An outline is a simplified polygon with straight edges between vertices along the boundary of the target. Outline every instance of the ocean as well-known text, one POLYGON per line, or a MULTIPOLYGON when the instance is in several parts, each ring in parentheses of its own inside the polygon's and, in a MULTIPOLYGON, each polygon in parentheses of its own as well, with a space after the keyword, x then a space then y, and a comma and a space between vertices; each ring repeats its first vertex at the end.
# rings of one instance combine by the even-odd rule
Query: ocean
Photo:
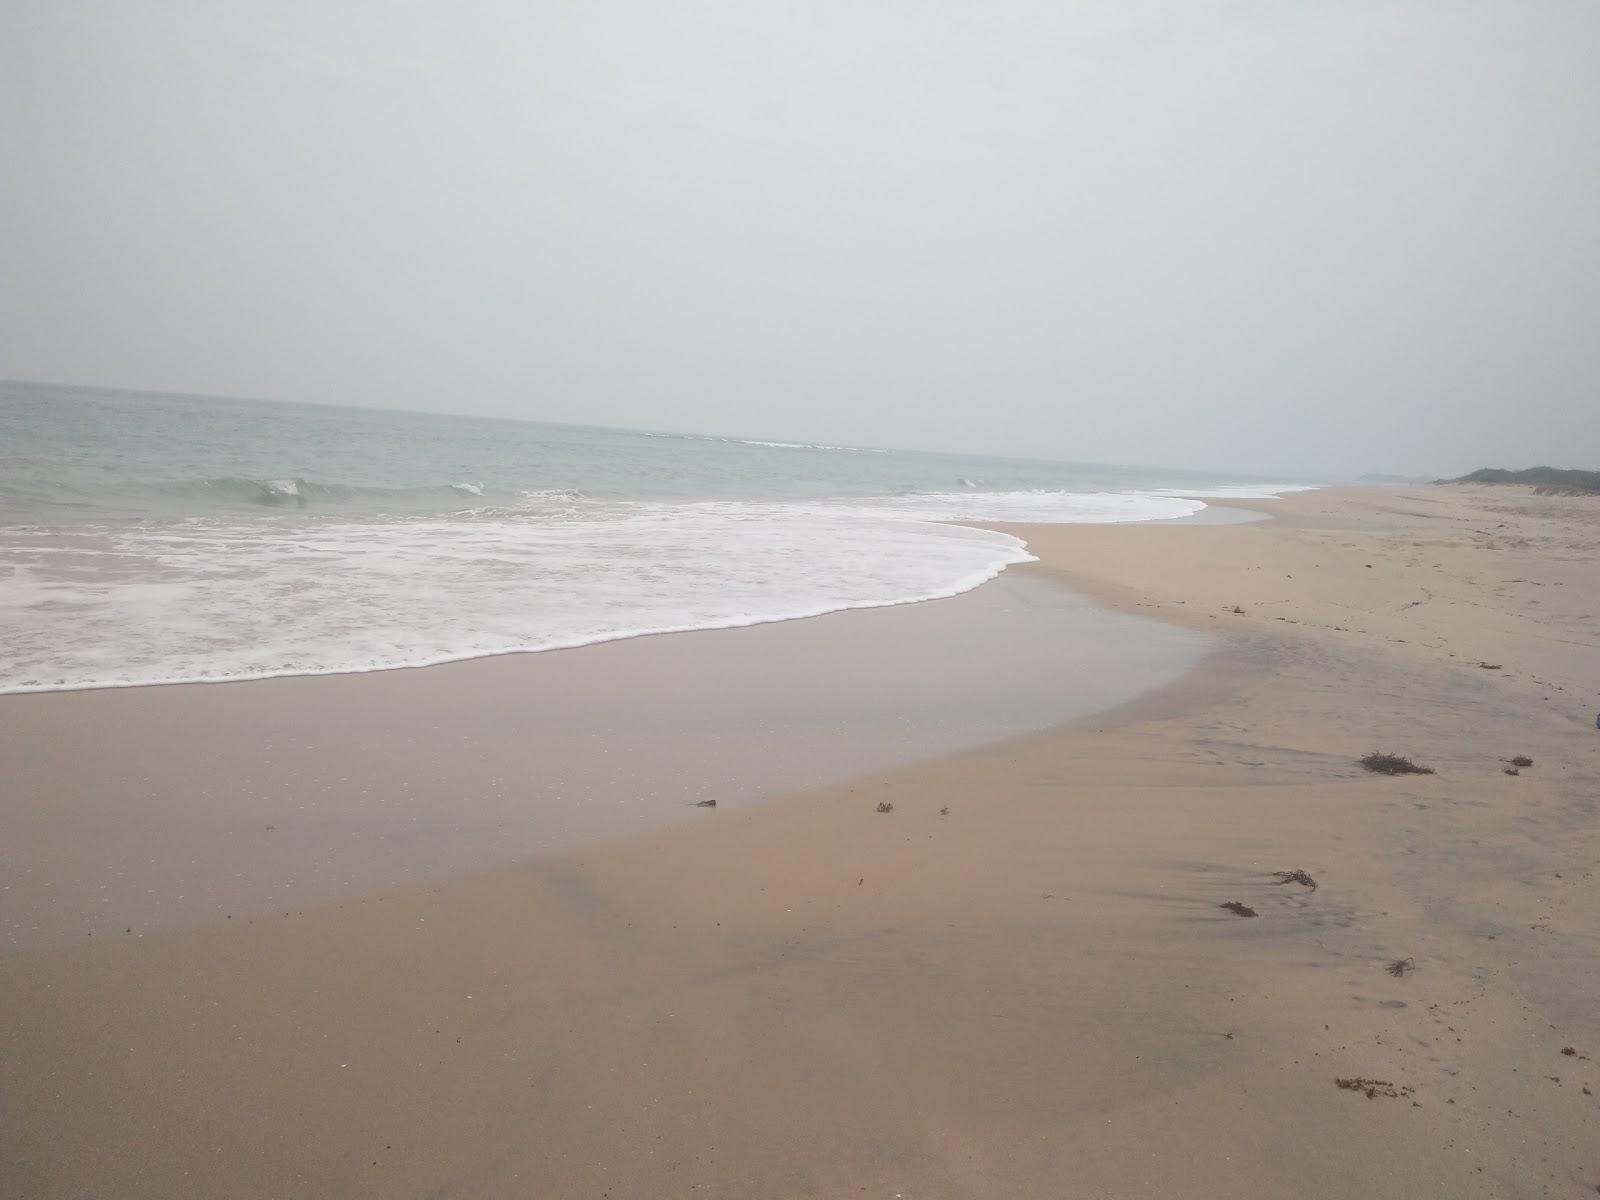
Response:
POLYGON ((1032 557, 1018 538, 956 524, 961 521, 1110 522, 1188 517, 1212 498, 1273 495, 1296 485, 1199 473, 562 425, 537 422, 0 382, 0 693, 368 671, 587 644, 651 633, 735 626, 957 595, 1032 557))

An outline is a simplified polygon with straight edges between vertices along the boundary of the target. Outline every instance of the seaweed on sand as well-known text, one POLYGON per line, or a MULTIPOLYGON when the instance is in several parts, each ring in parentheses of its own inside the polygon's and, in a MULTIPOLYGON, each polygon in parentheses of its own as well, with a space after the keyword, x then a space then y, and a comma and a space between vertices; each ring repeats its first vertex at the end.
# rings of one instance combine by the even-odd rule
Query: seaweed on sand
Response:
POLYGON ((1373 752, 1360 759, 1360 765, 1371 772, 1394 776, 1410 774, 1430 775, 1435 773, 1433 769, 1416 764, 1407 757, 1378 752, 1373 752))
POLYGON ((1301 868, 1290 871, 1279 871, 1273 873, 1279 884, 1297 883, 1310 890, 1316 890, 1318 885, 1314 878, 1301 868))
POLYGON ((1414 1091, 1410 1086, 1396 1085, 1390 1081, 1360 1077, 1336 1078, 1335 1083, 1341 1089, 1364 1093, 1369 1100, 1380 1095, 1391 1098, 1403 1098, 1408 1096, 1414 1091))

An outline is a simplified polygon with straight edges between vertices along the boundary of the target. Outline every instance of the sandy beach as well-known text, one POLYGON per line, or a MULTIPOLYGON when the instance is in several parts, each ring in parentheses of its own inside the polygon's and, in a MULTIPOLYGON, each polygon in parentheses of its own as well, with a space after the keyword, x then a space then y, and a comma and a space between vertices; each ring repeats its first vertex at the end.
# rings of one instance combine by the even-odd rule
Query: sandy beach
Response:
MULTIPOLYGON (((26 1197, 1216 1197, 1582 1196, 1600 1188, 1600 729, 1600 500, 1496 488, 1336 489, 1243 504, 1271 518, 1248 524, 1011 527, 1042 560, 952 601, 571 652, 659 657, 650 680, 741 658, 740 639, 777 639, 812 678, 775 729, 804 750, 764 786, 761 763, 737 752, 740 698, 667 729, 647 770, 669 780, 718 778, 735 798, 701 810, 682 786, 662 785, 673 819, 606 820, 563 843, 554 817, 523 841, 513 797, 447 821, 439 754, 478 762, 472 796, 540 768, 514 734, 528 673, 555 670, 545 654, 378 675, 241 684, 238 703, 198 687, 4 697, 6 863, 0 927, 15 932, 0 961, 0 1192, 26 1197), (326 798, 317 821, 274 820, 273 797, 308 780, 343 798, 421 780, 401 819, 326 798), (994 686, 982 629, 1007 635, 1010 715, 990 727, 940 705, 941 688, 994 686), (1083 621, 1153 621, 1096 628, 1087 640, 1127 653, 1127 639, 1169 637, 1123 685, 1083 662, 1083 621), (140 901, 175 860, 203 884, 204 907, 140 901), (1411 756, 1435 774, 1381 777, 1356 765, 1372 750, 1411 756), (152 800, 149 780, 198 774, 206 787, 152 800), (118 889, 127 920, 101 914, 100 886, 118 889), (899 722, 919 727, 893 753, 874 754, 899 722), (883 649, 909 622, 927 626, 897 653, 883 649), (1052 632, 1058 602, 1081 637, 1052 632), (1072 710, 1091 683, 1102 711, 1072 710), (946 620, 951 654, 930 656, 946 620)), ((605 694, 558 693, 578 729, 606 706, 605 694)), ((573 746, 562 778, 578 779, 604 747, 573 746)))

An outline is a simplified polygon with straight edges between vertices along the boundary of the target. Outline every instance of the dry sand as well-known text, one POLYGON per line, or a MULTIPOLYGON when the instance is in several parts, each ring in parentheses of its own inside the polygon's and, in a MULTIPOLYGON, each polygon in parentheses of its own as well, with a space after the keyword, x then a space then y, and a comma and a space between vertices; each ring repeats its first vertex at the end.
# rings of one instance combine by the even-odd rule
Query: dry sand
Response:
POLYGON ((1581 1196, 1600 1185, 1600 817, 1600 502, 1517 490, 1322 491, 1258 505, 1277 519, 1247 526, 1034 527, 1025 534, 1047 565, 1102 602, 1220 635, 1224 649, 1168 687, 1102 716, 756 805, 443 884, 158 935, 14 952, 1 959, 0 1191, 9 1196, 846 1197, 1581 1196), (1363 773, 1354 760, 1375 748, 1411 755, 1438 774, 1392 778, 1363 773), (1272 876, 1296 868, 1315 878, 1315 890, 1272 876), (1511 777, 1501 760, 1520 753, 1536 763, 1511 777))

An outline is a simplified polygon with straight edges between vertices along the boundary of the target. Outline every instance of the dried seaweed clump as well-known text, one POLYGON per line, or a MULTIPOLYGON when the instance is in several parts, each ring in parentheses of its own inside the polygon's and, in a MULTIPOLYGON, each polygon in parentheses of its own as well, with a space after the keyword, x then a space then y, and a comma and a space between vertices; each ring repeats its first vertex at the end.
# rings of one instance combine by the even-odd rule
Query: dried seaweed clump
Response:
POLYGON ((1391 1098, 1408 1098, 1415 1090, 1408 1086, 1396 1085, 1390 1081, 1357 1077, 1349 1078, 1335 1078, 1336 1086, 1342 1089, 1364 1093, 1369 1100, 1380 1095, 1391 1098))
POLYGON ((1283 884, 1296 883, 1310 890, 1316 890, 1318 885, 1314 878, 1301 868, 1290 871, 1279 871, 1273 873, 1278 883, 1283 884))
POLYGON ((892 802, 882 801, 877 804, 876 809, 877 813, 891 813, 894 809, 892 802))
POLYGON ((1384 753, 1374 752, 1362 758, 1360 763, 1367 771, 1394 776, 1411 774, 1430 775, 1435 773, 1433 769, 1419 765, 1406 757, 1384 753))
POLYGON ((1385 968, 1388 973, 1397 978, 1402 978, 1410 972, 1415 970, 1414 960, 1410 958, 1395 959, 1388 963, 1385 968))
POLYGON ((1241 917, 1258 917, 1258 912, 1252 908, 1238 901, 1229 901, 1218 906, 1241 917))

